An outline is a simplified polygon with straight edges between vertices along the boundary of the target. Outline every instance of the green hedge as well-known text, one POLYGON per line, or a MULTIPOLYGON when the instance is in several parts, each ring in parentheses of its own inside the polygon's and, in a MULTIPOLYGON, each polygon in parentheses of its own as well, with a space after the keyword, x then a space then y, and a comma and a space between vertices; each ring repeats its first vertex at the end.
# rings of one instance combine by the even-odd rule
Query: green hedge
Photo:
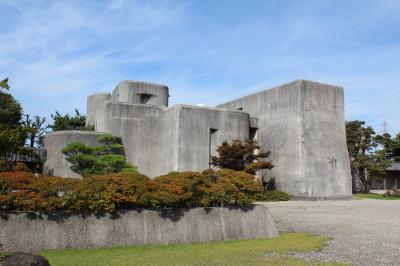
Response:
POLYGON ((272 190, 270 191, 264 191, 256 194, 254 198, 253 196, 253 200, 258 201, 288 201, 292 199, 288 193, 277 190, 272 190))

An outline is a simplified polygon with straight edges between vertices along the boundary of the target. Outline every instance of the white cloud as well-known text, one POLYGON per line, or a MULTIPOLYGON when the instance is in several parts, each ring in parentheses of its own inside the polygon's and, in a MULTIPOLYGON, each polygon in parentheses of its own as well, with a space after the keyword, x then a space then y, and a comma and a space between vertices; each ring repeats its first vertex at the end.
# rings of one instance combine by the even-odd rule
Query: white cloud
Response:
POLYGON ((296 1, 284 4, 266 3, 267 9, 257 8, 246 16, 232 4, 216 11, 218 5, 195 2, 179 4, 175 2, 110 0, 105 2, 95 1, 9 1, 0 4, 0 9, 5 6, 14 12, 8 20, 10 24, 0 27, 0 76, 10 76, 13 90, 21 100, 26 111, 48 113, 55 109, 72 111, 75 106, 84 110, 87 95, 97 91, 110 91, 120 79, 137 79, 163 83, 171 87, 172 103, 203 103, 211 106, 267 88, 301 78, 317 80, 345 86, 348 117, 369 119, 373 123, 385 119, 400 130, 397 103, 393 99, 399 98, 399 88, 393 86, 400 83, 398 75, 400 47, 398 36, 399 25, 399 6, 393 1, 371 2, 353 11, 354 2, 338 5, 333 2, 317 2, 306 4, 296 1))
MULTIPOLYGON (((19 15, 18 22, 8 31, 0 34, 0 73, 4 76, 9 76, 14 92, 24 101, 31 96, 44 99, 53 99, 58 96, 62 97, 74 93, 74 97, 63 98, 59 105, 71 105, 70 101, 78 95, 84 103, 88 92, 92 92, 118 78, 127 78, 116 72, 120 66, 129 63, 158 61, 157 56, 163 56, 149 50, 149 46, 157 40, 153 37, 148 38, 146 31, 152 31, 178 21, 183 7, 155 3, 147 3, 141 4, 131 1, 125 5, 123 10, 119 12, 100 6, 93 7, 70 1, 54 1, 35 6, 29 6, 19 15)), ((111 4, 114 8, 125 3, 121 1, 115 1, 111 4)), ((15 7, 22 5, 10 2, 15 7)), ((28 101, 27 106, 32 106, 28 101)))

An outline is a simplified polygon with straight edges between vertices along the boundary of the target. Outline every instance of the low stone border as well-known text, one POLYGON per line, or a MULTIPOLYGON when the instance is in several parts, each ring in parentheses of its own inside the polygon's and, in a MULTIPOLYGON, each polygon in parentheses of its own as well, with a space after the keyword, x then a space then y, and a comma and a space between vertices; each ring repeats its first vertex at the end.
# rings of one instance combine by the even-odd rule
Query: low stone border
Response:
POLYGON ((55 215, 48 215, 33 213, 0 213, 0 242, 4 244, 5 250, 10 252, 17 251, 33 252, 48 249, 81 248, 95 248, 118 245, 151 245, 179 243, 208 242, 212 241, 246 239, 278 237, 279 233, 267 207, 259 204, 243 207, 205 208, 155 210, 132 210, 98 216, 91 214, 83 214, 59 213, 55 215))

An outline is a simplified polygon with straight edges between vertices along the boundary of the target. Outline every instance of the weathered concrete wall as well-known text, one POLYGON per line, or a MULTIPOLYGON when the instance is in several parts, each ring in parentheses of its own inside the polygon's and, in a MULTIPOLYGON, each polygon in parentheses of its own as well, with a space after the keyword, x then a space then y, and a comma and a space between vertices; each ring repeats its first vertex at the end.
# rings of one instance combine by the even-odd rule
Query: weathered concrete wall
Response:
POLYGON ((98 108, 96 124, 96 130, 111 133, 121 138, 126 151, 127 161, 138 167, 139 171, 151 177, 161 175, 173 171, 201 171, 209 168, 209 157, 210 151, 214 151, 224 140, 239 139, 247 139, 249 131, 249 114, 239 111, 221 110, 212 108, 178 105, 169 108, 165 108, 153 105, 133 104, 127 104, 109 101, 98 108), (217 130, 210 139, 210 129, 217 130))
POLYGON ((168 105, 169 90, 167 86, 159 84, 135 81, 122 81, 117 85, 112 94, 112 101, 124 103, 135 104, 151 104, 159 106, 163 106, 167 107, 168 105))
POLYGON ((267 90, 220 105, 217 107, 235 110, 240 109, 249 113, 251 117, 258 117, 258 129, 256 137, 263 149, 272 151, 271 157, 275 166, 269 176, 276 178, 277 184, 280 189, 289 193, 296 197, 315 198, 351 198, 351 183, 350 166, 345 137, 343 88, 310 81, 300 80, 279 87, 267 90))
POLYGON ((178 135, 179 133, 178 148, 179 171, 189 171, 187 170, 201 171, 207 169, 209 165, 210 154, 215 155, 217 147, 223 142, 235 139, 246 140, 249 136, 249 115, 241 111, 230 111, 222 109, 201 107, 184 105, 180 105, 175 108, 179 108, 178 135))
POLYGON ((86 122, 86 126, 93 125, 95 126, 97 108, 101 106, 102 104, 111 99, 111 94, 109 93, 98 93, 92 95, 87 98, 87 107, 86 122))
POLYGON ((47 134, 44 139, 44 147, 46 150, 46 155, 47 159, 44 164, 44 173, 46 174, 63 177, 70 177, 81 178, 81 176, 70 169, 71 164, 65 160, 65 156, 61 152, 62 149, 67 146, 70 142, 78 141, 90 146, 98 145, 99 144, 97 140, 98 136, 103 133, 88 131, 83 131, 71 130, 69 131, 58 131, 47 134))
POLYGON ((3 243, 6 251, 21 251, 32 252, 47 249, 82 248, 95 248, 118 245, 150 245, 180 243, 207 242, 225 240, 248 239, 278 237, 279 233, 266 206, 259 205, 247 206, 249 207, 214 208, 172 209, 159 211, 149 210, 120 212, 116 215, 106 215, 100 218, 94 215, 80 216, 70 216, 66 215, 37 217, 33 214, 9 214, 1 213, 0 224, 0 242, 3 243))
POLYGON ((179 170, 177 160, 177 146, 178 137, 176 111, 166 109, 166 111, 161 107, 153 105, 135 104, 126 104, 114 102, 106 102, 100 111, 102 119, 96 121, 97 130, 109 133, 121 137, 125 150, 126 157, 128 162, 138 167, 140 172, 152 177, 170 172, 179 170))
MULTIPOLYGON (((299 80, 285 85, 241 98, 214 108, 179 105, 168 108, 168 86, 142 82, 124 81, 118 84, 112 94, 98 94, 90 96, 88 100, 88 124, 94 124, 97 131, 111 133, 121 138, 125 148, 127 161, 137 166, 141 172, 151 177, 165 174, 171 171, 200 170, 208 169, 210 152, 214 153, 218 145, 227 140, 254 138, 258 140, 264 150, 272 150, 271 157, 275 166, 271 173, 267 171, 261 174, 275 177, 279 188, 297 197, 314 198, 349 198, 351 194, 351 183, 350 166, 345 137, 343 88, 310 81, 299 80)), ((54 167, 62 157, 48 157, 54 167)), ((66 162, 59 162, 59 167, 65 167, 66 162)), ((71 173, 59 171, 60 175, 64 176, 71 173)))

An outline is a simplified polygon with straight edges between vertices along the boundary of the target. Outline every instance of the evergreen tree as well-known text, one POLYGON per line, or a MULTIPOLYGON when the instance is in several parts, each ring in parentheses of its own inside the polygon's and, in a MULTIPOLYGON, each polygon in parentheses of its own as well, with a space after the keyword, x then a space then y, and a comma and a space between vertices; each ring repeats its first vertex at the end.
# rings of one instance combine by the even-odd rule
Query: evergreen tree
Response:
POLYGON ((372 127, 366 126, 364 121, 352 121, 346 122, 346 136, 353 178, 353 184, 358 181, 355 179, 359 178, 363 185, 365 193, 369 193, 372 179, 378 179, 385 174, 385 169, 389 166, 390 160, 389 162, 387 150, 384 147, 387 140, 387 136, 381 136, 376 134, 372 127))
POLYGON ((53 124, 50 124, 48 127, 53 130, 51 131, 70 130, 94 130, 94 128, 89 126, 90 127, 86 127, 86 117, 80 113, 76 108, 75 111, 75 115, 73 116, 68 115, 70 114, 61 115, 57 110, 54 115, 53 113, 51 116, 53 120, 53 124))
POLYGON ((117 138, 109 134, 103 134, 97 139, 102 145, 94 146, 87 146, 80 142, 73 142, 67 145, 61 152, 66 155, 66 160, 72 163, 71 170, 85 177, 86 175, 93 174, 106 174, 124 172, 137 172, 137 168, 127 163, 124 154, 124 149, 122 144, 117 143, 117 138))
POLYGON ((393 138, 393 142, 391 143, 390 150, 390 156, 392 160, 396 162, 400 162, 400 133, 399 133, 393 138))
POLYGON ((4 156, 10 152, 16 152, 24 146, 24 142, 26 137, 26 132, 23 127, 21 121, 22 113, 22 109, 20 105, 14 98, 12 95, 6 92, 10 88, 8 84, 8 78, 0 81, 0 156, 4 156))
POLYGON ((34 115, 33 120, 28 113, 27 115, 24 116, 25 120, 24 118, 23 124, 26 130, 27 134, 26 144, 31 148, 36 147, 42 147, 43 145, 43 141, 44 135, 47 133, 46 128, 47 128, 45 125, 46 119, 45 117, 35 116, 34 115))
POLYGON ((380 144, 384 147, 385 155, 387 159, 393 162, 400 162, 400 133, 398 133, 395 137, 391 137, 390 133, 385 133, 381 135, 376 136, 380 144))

